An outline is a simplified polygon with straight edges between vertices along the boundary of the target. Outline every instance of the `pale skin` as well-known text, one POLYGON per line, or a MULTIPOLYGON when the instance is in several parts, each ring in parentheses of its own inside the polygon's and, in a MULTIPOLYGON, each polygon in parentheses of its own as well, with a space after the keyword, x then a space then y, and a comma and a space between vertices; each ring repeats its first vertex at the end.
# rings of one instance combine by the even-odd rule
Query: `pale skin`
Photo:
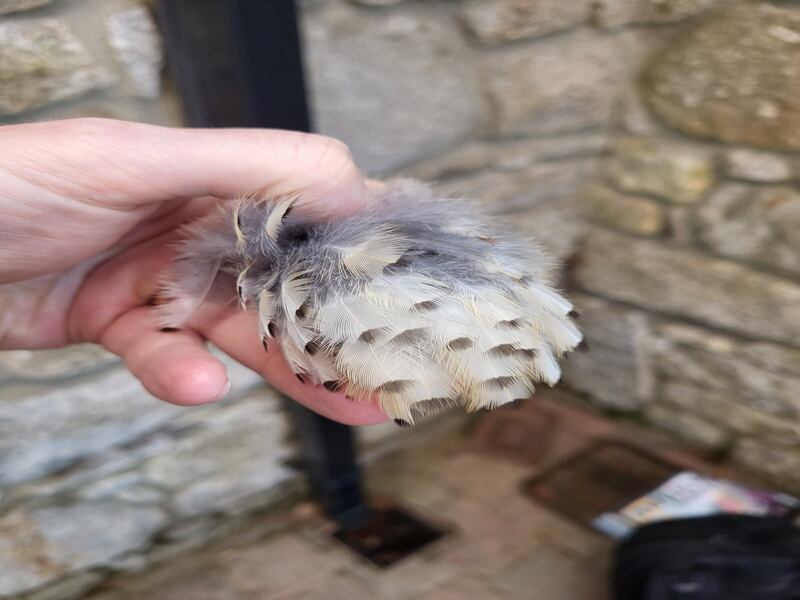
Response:
POLYGON ((369 197, 369 188, 343 143, 321 136, 275 130, 241 129, 175 129, 103 119, 76 119, 0 127, 0 349, 44 349, 91 341, 122 357, 127 367, 155 397, 184 406, 212 402, 226 396, 230 384, 224 365, 206 349, 209 341, 266 378, 273 386, 320 414, 348 424, 371 424, 388 418, 374 403, 349 401, 342 395, 299 382, 287 367, 277 347, 266 353, 258 338, 255 315, 230 304, 205 304, 186 326, 176 331, 162 331, 152 306, 159 276, 170 262, 179 226, 204 214, 218 203, 259 189, 272 196, 297 191, 314 210, 335 215, 357 210, 369 197))

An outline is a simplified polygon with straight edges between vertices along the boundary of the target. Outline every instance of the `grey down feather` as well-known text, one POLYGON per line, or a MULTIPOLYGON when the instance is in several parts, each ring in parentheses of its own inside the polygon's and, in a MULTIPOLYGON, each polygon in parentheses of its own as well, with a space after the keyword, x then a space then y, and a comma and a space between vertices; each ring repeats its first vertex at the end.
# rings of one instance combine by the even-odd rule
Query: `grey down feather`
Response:
POLYGON ((224 205, 222 210, 188 227, 173 267, 164 280, 164 295, 169 301, 159 307, 163 324, 174 327, 183 323, 207 296, 220 272, 234 276, 241 305, 258 311, 260 335, 266 345, 278 343, 292 371, 303 381, 343 392, 355 400, 376 398, 385 412, 398 422, 412 424, 416 418, 455 404, 469 411, 499 406, 532 395, 536 381, 554 385, 562 374, 556 359, 577 346, 583 337, 572 321, 572 304, 551 287, 552 262, 532 244, 493 224, 475 203, 436 197, 428 186, 415 181, 399 181, 388 185, 367 208, 352 216, 323 220, 305 214, 294 195, 276 199, 251 198, 224 205))

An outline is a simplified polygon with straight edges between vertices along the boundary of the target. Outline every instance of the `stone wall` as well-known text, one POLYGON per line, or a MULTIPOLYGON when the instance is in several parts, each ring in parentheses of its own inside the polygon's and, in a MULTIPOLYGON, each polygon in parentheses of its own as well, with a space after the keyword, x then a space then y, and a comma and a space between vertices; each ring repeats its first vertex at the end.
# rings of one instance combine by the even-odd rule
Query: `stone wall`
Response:
POLYGON ((592 225, 571 274, 584 308, 592 353, 570 359, 567 381, 601 406, 635 415, 689 444, 721 456, 784 489, 800 492, 800 225, 800 7, 793 3, 731 2, 695 27, 678 32, 663 49, 657 51, 622 105, 625 112, 612 129, 610 149, 599 174, 577 197, 592 225))
MULTIPOLYGON (((688 0, 302 0, 310 84, 318 129, 348 142, 369 175, 410 175, 436 181, 442 191, 475 196, 539 237, 552 252, 571 264, 567 283, 573 287, 593 349, 568 359, 567 383, 595 404, 643 419, 693 445, 724 455, 781 485, 800 492, 800 393, 798 250, 798 77, 800 38, 797 4, 688 0)), ((0 597, 66 599, 92 587, 114 570, 134 570, 207 539, 247 513, 297 489, 299 476, 285 461, 291 456, 279 399, 248 371, 232 364, 232 396, 215 406, 187 409, 166 405, 147 395, 113 357, 90 346, 49 352, 0 353, 0 597)), ((134 0, 0 0, 0 123, 88 115, 180 124, 179 104, 163 68, 162 44, 145 5, 134 0)), ((360 431, 364 440, 382 440, 382 427, 360 431)))
POLYGON ((0 123, 91 115, 172 124, 181 122, 179 103, 169 85, 162 85, 163 52, 160 37, 146 4, 139 0, 0 0, 0 123))

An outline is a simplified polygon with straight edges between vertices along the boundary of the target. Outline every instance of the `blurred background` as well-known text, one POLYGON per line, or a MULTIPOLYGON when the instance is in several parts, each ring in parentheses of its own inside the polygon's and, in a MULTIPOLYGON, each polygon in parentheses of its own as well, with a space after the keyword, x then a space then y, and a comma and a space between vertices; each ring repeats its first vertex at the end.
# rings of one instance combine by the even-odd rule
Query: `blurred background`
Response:
MULTIPOLYGON (((299 6, 310 102, 316 130, 348 142, 358 163, 371 177, 411 176, 434 181, 442 192, 474 196, 537 236, 564 264, 564 282, 581 313, 591 352, 568 357, 564 386, 532 408, 477 417, 447 415, 410 432, 385 425, 360 429, 356 439, 373 488, 461 525, 455 546, 440 549, 442 559, 406 562, 401 576, 343 565, 312 534, 288 535, 276 549, 242 558, 240 546, 222 551, 204 577, 227 564, 250 565, 251 571, 171 592, 129 591, 125 598, 395 597, 400 598, 561 598, 553 589, 538 597, 533 572, 571 584, 608 547, 586 531, 516 498, 518 482, 534 472, 544 450, 531 447, 558 424, 591 422, 574 439, 594 440, 620 423, 640 435, 780 490, 800 494, 800 7, 797 2, 714 0, 304 0, 299 6), (297 595, 258 595, 258 570, 284 554, 334 578, 317 590, 295 588, 303 572, 286 584, 297 595), (477 556, 457 555, 456 546, 472 546, 477 556), (518 538, 523 521, 536 535, 518 538), (508 421, 529 423, 529 429, 515 429, 508 421), (511 512, 497 523, 497 506, 511 512)), ((279 527, 268 509, 296 503, 306 488, 281 400, 252 373, 228 361, 234 388, 228 399, 213 406, 185 409, 149 397, 114 357, 92 346, 45 352, 0 352, 0 597, 62 600, 87 594, 116 573, 142 573, 233 531, 257 514, 263 535, 279 527)), ((92 115, 178 126, 186 122, 155 3, 132 0, 0 0, 0 124, 92 115)), ((312 519, 307 506, 286 518, 312 519)), ((587 597, 600 598, 598 578, 587 597)))

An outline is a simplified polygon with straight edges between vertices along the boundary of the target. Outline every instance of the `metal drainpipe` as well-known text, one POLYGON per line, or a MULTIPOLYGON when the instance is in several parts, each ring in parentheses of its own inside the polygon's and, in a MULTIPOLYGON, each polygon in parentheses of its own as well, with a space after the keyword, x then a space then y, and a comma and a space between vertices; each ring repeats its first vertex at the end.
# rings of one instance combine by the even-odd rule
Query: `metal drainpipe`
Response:
MULTIPOLYGON (((312 127, 304 80, 301 49, 295 1, 289 0, 158 0, 157 14, 166 42, 169 70, 181 96, 187 125, 198 127, 261 127, 311 131, 312 127)), ((346 528, 356 527, 370 518, 371 512, 364 501, 361 473, 356 461, 353 432, 350 427, 331 421, 289 400, 295 431, 300 442, 303 463, 316 497, 328 515, 346 528)))

